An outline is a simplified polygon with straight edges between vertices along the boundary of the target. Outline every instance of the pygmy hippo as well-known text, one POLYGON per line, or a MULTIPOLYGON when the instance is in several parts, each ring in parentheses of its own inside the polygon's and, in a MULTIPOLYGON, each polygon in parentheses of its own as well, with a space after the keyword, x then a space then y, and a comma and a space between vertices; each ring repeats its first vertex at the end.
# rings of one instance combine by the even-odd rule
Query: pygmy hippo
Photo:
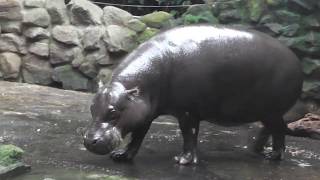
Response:
POLYGON ((162 32, 139 46, 124 59, 114 71, 110 82, 102 87, 95 96, 91 108, 93 122, 84 134, 84 145, 90 151, 97 154, 106 154, 111 152, 111 158, 115 160, 130 160, 135 156, 153 120, 160 115, 169 114, 177 117, 184 141, 182 153, 174 158, 178 164, 190 164, 198 162, 196 151, 199 126, 201 120, 227 126, 260 121, 264 126, 259 134, 253 149, 257 152, 261 152, 269 137, 272 137, 273 150, 269 158, 279 160, 283 158, 285 147, 285 134, 288 129, 282 118, 284 114, 295 102, 300 95, 302 83, 302 74, 298 58, 286 47, 268 35, 252 30, 244 30, 222 26, 197 25, 178 27, 162 32), (132 140, 123 148, 117 148, 129 133, 132 140))

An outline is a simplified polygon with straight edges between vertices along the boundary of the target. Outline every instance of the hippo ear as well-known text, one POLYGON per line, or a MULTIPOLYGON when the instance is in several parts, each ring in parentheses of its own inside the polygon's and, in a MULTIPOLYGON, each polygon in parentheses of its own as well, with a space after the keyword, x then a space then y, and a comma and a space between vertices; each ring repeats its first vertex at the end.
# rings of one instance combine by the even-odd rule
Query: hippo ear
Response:
POLYGON ((140 92, 141 91, 137 88, 139 87, 135 87, 135 88, 128 90, 126 90, 126 93, 130 96, 139 96, 140 92))

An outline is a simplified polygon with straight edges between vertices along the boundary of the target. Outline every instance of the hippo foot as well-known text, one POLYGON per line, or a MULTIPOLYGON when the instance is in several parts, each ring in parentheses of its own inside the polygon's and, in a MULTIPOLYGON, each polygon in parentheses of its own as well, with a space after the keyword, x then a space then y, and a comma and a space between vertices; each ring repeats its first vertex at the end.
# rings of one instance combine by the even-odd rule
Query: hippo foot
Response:
POLYGON ((119 149, 119 150, 112 151, 110 155, 110 158, 115 161, 128 161, 132 160, 132 159, 131 155, 130 157, 127 151, 123 149, 119 149))
POLYGON ((181 154, 174 157, 174 159, 176 162, 177 163, 181 165, 196 164, 198 163, 198 159, 196 154, 194 153, 188 152, 186 153, 181 153, 181 154))
POLYGON ((265 158, 269 160, 276 161, 280 161, 284 159, 284 152, 280 151, 282 152, 275 151, 270 153, 269 153, 265 155, 265 158))

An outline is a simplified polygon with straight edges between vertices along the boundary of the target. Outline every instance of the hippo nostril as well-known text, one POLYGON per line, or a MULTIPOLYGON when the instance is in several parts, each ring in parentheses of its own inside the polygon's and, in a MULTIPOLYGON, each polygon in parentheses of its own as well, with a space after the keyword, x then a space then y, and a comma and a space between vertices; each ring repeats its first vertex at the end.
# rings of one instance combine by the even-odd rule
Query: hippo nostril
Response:
POLYGON ((98 142, 98 139, 94 139, 92 142, 93 146, 94 145, 98 142))

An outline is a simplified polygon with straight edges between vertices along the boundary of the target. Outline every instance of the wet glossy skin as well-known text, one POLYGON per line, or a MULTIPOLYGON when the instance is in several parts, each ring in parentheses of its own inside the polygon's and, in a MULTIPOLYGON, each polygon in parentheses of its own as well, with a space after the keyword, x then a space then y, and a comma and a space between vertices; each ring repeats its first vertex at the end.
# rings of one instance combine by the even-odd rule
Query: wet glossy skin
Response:
POLYGON ((196 154, 197 137, 199 129, 199 121, 204 120, 227 126, 257 121, 261 120, 265 127, 261 131, 254 150, 260 152, 271 134, 273 139, 273 148, 272 159, 281 159, 284 149, 284 138, 286 126, 282 118, 283 114, 292 106, 300 94, 302 81, 302 75, 297 57, 287 48, 282 45, 276 40, 260 32, 239 30, 223 27, 217 27, 202 25, 177 28, 161 33, 140 46, 130 54, 126 58, 114 71, 111 82, 98 92, 93 102, 93 128, 86 132, 85 144, 90 151, 102 154, 110 152, 113 148, 107 148, 116 146, 128 133, 132 133, 132 140, 125 148, 111 152, 111 156, 114 160, 126 160, 131 159, 135 156, 146 133, 153 119, 163 114, 170 114, 177 117, 184 140, 183 152, 174 159, 180 164, 196 163, 198 160, 196 154), (122 136, 116 140, 112 136, 102 133, 98 137, 96 132, 108 132, 112 126, 122 136), (108 128, 101 127, 103 123, 109 123, 108 128), (114 109, 115 113, 109 108, 110 104, 114 109), (116 114, 117 118, 110 118, 116 114), (102 153, 100 149, 105 149, 102 153), (99 140, 91 140, 95 138, 99 140))

